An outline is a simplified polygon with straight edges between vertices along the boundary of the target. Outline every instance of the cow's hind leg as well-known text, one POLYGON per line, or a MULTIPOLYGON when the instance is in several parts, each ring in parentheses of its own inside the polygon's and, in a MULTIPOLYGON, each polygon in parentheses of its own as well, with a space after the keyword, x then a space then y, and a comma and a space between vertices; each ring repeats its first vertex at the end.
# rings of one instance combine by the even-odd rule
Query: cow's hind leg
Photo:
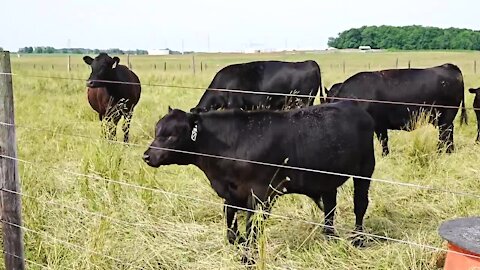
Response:
POLYGON ((133 114, 133 110, 130 110, 124 114, 124 118, 125 120, 123 124, 122 129, 124 133, 124 142, 128 144, 129 138, 130 125, 133 114))
POLYGON ((377 137, 380 142, 382 146, 382 154, 383 156, 387 156, 389 154, 388 141, 388 130, 385 128, 376 128, 375 132, 377 137))
POLYGON ((105 117, 103 121, 102 122, 102 133, 107 140, 115 140, 116 134, 116 124, 112 119, 105 117))
POLYGON ((454 131, 454 124, 453 124, 455 117, 457 113, 457 110, 448 109, 440 116, 439 123, 439 149, 444 149, 442 148, 446 147, 446 152, 451 154, 454 150, 454 137, 453 139, 454 131))
POLYGON ((368 193, 370 182, 370 180, 367 180, 355 178, 354 181, 354 211, 356 219, 355 224, 355 232, 358 234, 352 239, 352 244, 357 247, 360 247, 364 245, 364 238, 362 234, 364 229, 363 226, 363 220, 369 203, 368 198, 368 193))
POLYGON ((476 142, 479 143, 480 143, 480 117, 477 117, 477 135, 476 142))

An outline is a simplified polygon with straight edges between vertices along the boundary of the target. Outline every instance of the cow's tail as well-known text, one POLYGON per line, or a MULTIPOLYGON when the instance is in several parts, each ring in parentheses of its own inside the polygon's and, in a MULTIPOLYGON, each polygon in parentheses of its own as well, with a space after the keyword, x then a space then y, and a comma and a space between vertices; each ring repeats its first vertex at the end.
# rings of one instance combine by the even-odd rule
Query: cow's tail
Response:
POLYGON ((460 126, 462 126, 464 124, 468 125, 467 112, 465 106, 465 93, 464 89, 465 89, 463 77, 463 75, 461 71, 458 67, 459 66, 452 65, 458 70, 459 74, 458 79, 461 83, 462 96, 461 105, 461 109, 460 126))
POLYGON ((468 118, 466 109, 465 104, 465 96, 464 94, 461 103, 461 112, 460 125, 466 124, 467 126, 468 124, 468 118))
POLYGON ((325 103, 325 98, 322 83, 322 74, 320 66, 317 63, 318 67, 318 72, 319 78, 318 76, 319 88, 318 90, 320 102, 321 104, 325 103))

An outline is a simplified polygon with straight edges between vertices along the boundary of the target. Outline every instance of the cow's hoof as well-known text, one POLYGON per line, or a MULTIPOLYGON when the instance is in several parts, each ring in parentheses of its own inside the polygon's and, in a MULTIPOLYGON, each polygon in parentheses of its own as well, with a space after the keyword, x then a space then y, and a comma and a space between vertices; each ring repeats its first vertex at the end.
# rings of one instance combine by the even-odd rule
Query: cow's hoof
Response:
POLYGON ((251 256, 245 255, 243 255, 241 260, 242 264, 245 264, 247 266, 251 266, 255 265, 255 261, 254 260, 251 256))
POLYGON ((352 237, 351 238, 351 244, 355 247, 357 248, 361 248, 365 247, 365 236, 361 235, 356 235, 352 237))
POLYGON ((323 232, 327 238, 327 239, 332 240, 340 238, 333 228, 324 228, 323 232))
POLYGON ((246 242, 246 239, 244 237, 240 236, 239 236, 235 233, 231 231, 230 230, 227 234, 227 238, 229 243, 233 245, 238 244, 242 244, 246 242))

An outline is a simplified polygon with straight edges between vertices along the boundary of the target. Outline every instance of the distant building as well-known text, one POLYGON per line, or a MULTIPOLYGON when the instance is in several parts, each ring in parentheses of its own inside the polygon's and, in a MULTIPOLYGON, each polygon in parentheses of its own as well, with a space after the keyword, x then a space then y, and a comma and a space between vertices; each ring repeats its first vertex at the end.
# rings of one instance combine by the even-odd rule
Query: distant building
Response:
POLYGON ((167 49, 156 49, 148 50, 148 55, 168 55, 172 54, 172 51, 170 49, 166 48, 167 49))
POLYGON ((247 48, 249 49, 245 49, 244 52, 246 54, 262 53, 261 52, 261 50, 259 49, 247 48))

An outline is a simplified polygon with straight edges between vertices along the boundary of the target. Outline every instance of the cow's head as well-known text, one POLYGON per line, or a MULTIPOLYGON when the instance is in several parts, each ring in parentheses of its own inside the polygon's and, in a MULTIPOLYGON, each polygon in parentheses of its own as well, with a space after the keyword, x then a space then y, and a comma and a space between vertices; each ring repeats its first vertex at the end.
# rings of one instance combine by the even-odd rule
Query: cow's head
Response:
POLYGON ((480 95, 480 88, 471 88, 470 87, 469 92, 473 94, 480 95))
POLYGON ((337 83, 333 85, 332 85, 329 91, 325 86, 324 90, 327 97, 326 99, 325 97, 326 102, 329 103, 333 101, 332 97, 336 97, 339 95, 342 84, 343 83, 337 83))
POLYGON ((119 57, 111 57, 105 53, 101 53, 94 59, 89 56, 84 56, 83 59, 85 63, 91 66, 91 73, 87 81, 86 86, 91 88, 104 87, 106 83, 101 81, 110 81, 114 79, 114 71, 120 61, 119 57))
MULTIPOLYGON (((470 88, 469 91, 470 93, 475 94, 473 105, 474 108, 476 109, 480 109, 480 88, 470 88)), ((476 114, 480 113, 480 111, 478 110, 475 111, 476 114)), ((480 140, 480 134, 479 136, 479 142, 480 140)))
POLYGON ((197 106, 191 109, 190 110, 191 113, 196 113, 207 112, 213 110, 217 110, 222 108, 226 108, 227 102, 227 97, 225 93, 217 92, 212 91, 207 89, 203 96, 201 98, 197 106))
POLYGON ((198 114, 192 114, 176 109, 171 109, 169 106, 168 113, 157 122, 155 130, 155 137, 149 148, 144 153, 143 159, 149 166, 156 167, 173 164, 184 165, 191 164, 194 156, 176 151, 174 150, 185 151, 190 151, 196 140, 198 131, 198 114))

